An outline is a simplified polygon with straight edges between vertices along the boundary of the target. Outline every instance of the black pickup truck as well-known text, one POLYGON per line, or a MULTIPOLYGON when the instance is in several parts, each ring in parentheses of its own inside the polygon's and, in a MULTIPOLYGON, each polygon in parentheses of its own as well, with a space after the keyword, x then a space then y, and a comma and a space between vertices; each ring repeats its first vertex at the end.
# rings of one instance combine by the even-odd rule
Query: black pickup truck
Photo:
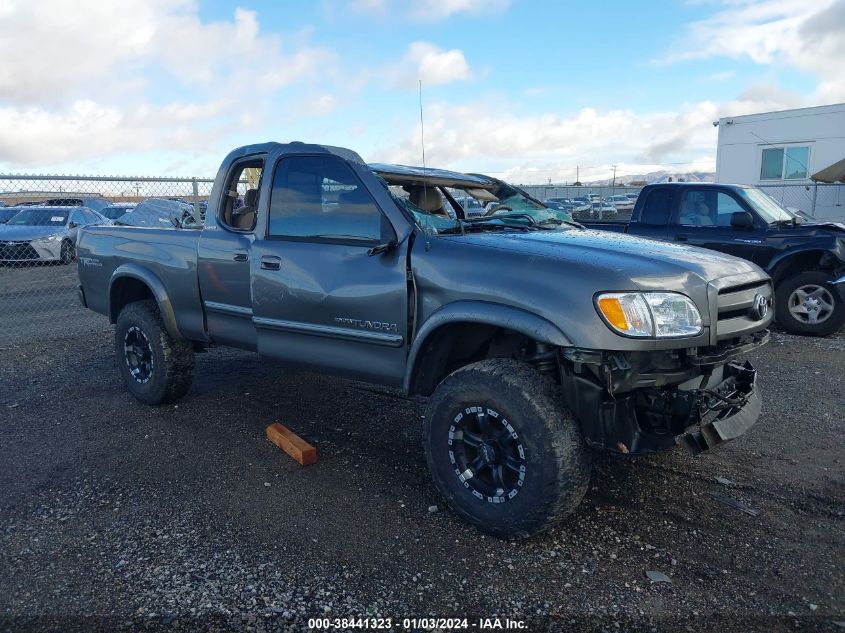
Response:
POLYGON ((750 260, 768 272, 775 284, 775 319, 784 329, 797 334, 825 336, 839 330, 845 322, 845 223, 810 221, 789 211, 759 189, 750 186, 707 183, 666 183, 645 186, 638 198, 629 221, 584 222, 589 228, 616 231, 653 239, 678 242, 712 249, 750 260))

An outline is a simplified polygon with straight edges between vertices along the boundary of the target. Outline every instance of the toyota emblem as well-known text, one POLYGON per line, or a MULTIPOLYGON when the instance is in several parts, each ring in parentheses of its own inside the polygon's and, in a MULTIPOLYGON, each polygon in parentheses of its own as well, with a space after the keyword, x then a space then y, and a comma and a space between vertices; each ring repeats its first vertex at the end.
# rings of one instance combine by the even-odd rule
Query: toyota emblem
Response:
POLYGON ((756 294, 753 301, 750 311, 751 315, 757 320, 762 320, 768 315, 770 302, 769 298, 760 294, 756 294))

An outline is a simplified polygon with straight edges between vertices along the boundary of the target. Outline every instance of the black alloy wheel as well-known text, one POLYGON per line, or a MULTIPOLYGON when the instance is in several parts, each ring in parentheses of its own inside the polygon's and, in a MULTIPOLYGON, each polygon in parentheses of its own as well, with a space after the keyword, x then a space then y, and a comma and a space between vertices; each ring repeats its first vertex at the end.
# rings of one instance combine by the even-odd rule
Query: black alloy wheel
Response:
POLYGON ((526 472, 525 449, 515 429, 498 411, 488 407, 472 406, 457 413, 449 430, 449 458, 459 479, 478 499, 496 503, 505 502, 515 497, 524 483, 526 472))
POLYGON ((152 347, 149 339, 145 333, 137 326, 132 326, 126 332, 124 339, 124 351, 125 361, 129 369, 129 373, 141 384, 146 384, 150 379, 153 373, 154 367, 154 359, 152 347))

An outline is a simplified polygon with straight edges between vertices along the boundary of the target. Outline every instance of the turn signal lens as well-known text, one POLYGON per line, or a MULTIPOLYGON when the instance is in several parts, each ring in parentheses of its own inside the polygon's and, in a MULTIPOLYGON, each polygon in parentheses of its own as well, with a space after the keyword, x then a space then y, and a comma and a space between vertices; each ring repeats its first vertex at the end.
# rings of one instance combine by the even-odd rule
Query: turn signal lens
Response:
POLYGON ((597 301, 601 312, 609 323, 611 325, 618 330, 623 331, 627 331, 629 326, 619 299, 618 297, 610 297, 604 296, 597 301))

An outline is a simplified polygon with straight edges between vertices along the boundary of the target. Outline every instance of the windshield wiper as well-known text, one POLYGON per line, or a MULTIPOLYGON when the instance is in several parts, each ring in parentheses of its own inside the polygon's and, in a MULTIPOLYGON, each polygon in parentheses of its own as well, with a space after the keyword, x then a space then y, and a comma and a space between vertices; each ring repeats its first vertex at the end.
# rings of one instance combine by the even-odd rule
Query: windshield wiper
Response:
MULTIPOLYGON (((536 220, 530 215, 526 213, 506 213, 508 214, 493 215, 463 220, 468 224, 484 223, 494 221, 504 221, 512 219, 523 219, 528 221, 528 225, 532 226, 537 224, 536 220)), ((525 225, 521 224, 518 226, 527 226, 525 225)))
POLYGON ((543 229, 547 231, 550 227, 544 226, 536 221, 530 214, 520 213, 508 213, 508 214, 488 216, 476 218, 460 220, 455 220, 459 223, 456 226, 438 230, 439 234, 462 233, 472 231, 516 229, 526 231, 543 229), (517 220, 517 222, 509 222, 509 220, 517 220))
POLYGON ((585 226, 577 222, 568 220, 563 220, 555 218, 548 218, 537 223, 537 225, 546 228, 547 225, 558 226, 564 224, 578 228, 583 229, 587 228, 585 226))

